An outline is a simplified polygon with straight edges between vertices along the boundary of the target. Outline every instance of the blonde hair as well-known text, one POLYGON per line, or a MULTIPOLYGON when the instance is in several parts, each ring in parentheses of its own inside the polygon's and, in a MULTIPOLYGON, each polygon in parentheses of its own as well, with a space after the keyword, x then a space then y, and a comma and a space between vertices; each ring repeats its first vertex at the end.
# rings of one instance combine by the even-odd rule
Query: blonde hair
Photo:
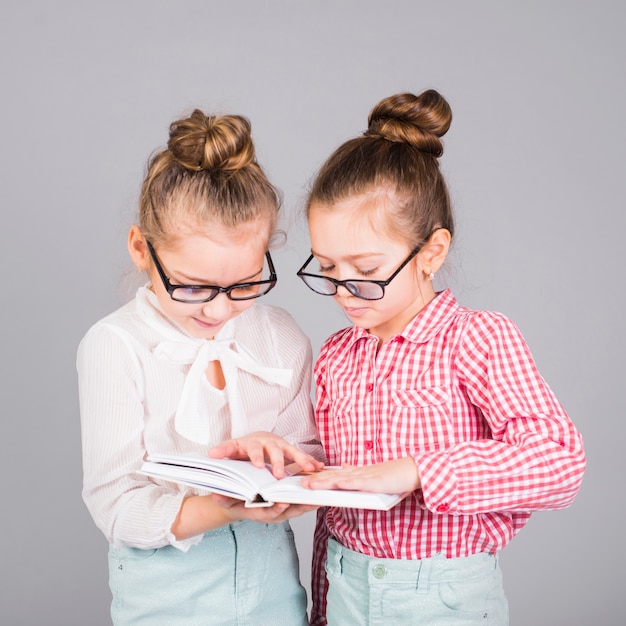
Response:
MULTIPOLYGON (((408 92, 391 96, 378 103, 369 114, 367 131, 361 136, 344 142, 323 164, 312 185, 307 204, 307 215, 313 206, 329 210, 340 201, 359 196, 371 196, 383 191, 390 201, 385 203, 382 224, 390 234, 408 241, 411 248, 423 245, 437 228, 446 228, 454 235, 454 220, 447 186, 439 168, 438 158, 444 153, 441 138, 448 130, 452 119, 452 112, 446 100, 437 91, 429 90, 417 96, 408 92)), ((381 215, 369 215, 370 219, 379 219, 381 215)))
POLYGON ((155 245, 166 242, 178 225, 190 222, 201 225, 215 220, 227 227, 235 227, 261 219, 268 220, 268 236, 272 235, 277 224, 280 201, 278 191, 269 181, 256 159, 250 123, 246 118, 236 115, 208 116, 196 108, 190 116, 177 120, 170 125, 168 147, 156 153, 149 159, 139 201, 139 225, 145 237, 155 245))

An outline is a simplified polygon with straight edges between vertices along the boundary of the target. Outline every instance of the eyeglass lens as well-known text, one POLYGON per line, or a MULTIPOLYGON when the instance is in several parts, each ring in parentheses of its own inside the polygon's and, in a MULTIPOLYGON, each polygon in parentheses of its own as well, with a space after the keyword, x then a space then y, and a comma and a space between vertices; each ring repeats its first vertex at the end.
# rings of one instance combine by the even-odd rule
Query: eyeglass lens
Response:
MULTIPOLYGON (((176 300, 184 302, 201 302, 210 300, 216 297, 221 290, 215 289, 190 286, 173 288, 171 292, 171 297, 176 300)), ((227 291, 229 298, 233 300, 245 300, 255 298, 261 296, 270 291, 273 286, 273 282, 269 281, 266 283, 255 283, 238 285, 231 288, 227 291)))
POLYGON ((336 283, 322 276, 301 275, 301 277, 308 287, 319 294, 326 295, 333 295, 337 293, 338 284, 342 285, 353 295, 360 298, 370 300, 381 299, 384 295, 384 290, 382 286, 376 283, 368 281, 348 281, 336 283))

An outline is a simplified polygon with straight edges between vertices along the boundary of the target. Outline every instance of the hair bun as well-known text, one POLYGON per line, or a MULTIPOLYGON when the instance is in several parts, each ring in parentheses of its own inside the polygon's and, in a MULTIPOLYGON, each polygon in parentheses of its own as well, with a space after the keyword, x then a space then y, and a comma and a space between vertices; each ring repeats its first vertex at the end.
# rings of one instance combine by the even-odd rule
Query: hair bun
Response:
POLYGON ((409 144, 419 150, 430 154, 435 157, 440 157, 443 153, 443 146, 440 138, 446 133, 450 126, 452 118, 452 111, 447 101, 436 90, 428 90, 417 96, 410 93, 397 94, 384 99, 375 106, 370 113, 368 120, 368 129, 365 135, 370 136, 379 136, 389 141, 409 144))
POLYGON ((251 124, 246 118, 237 115, 207 116, 197 108, 189 117, 175 122, 171 124, 168 148, 175 159, 187 169, 196 170, 226 171, 231 172, 247 166, 255 160, 255 151, 251 136, 251 124))

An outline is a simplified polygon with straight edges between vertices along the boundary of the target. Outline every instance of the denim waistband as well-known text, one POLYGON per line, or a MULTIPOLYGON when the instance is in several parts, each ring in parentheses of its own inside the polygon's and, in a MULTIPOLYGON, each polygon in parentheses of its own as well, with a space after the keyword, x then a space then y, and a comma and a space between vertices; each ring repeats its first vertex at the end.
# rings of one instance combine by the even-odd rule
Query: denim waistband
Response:
POLYGON ((326 566, 328 571, 355 577, 362 580, 366 577, 370 584, 414 584, 416 588, 438 583, 463 581, 484 575, 485 571, 497 568, 498 559, 496 555, 488 553, 479 553, 465 557, 447 558, 440 554, 427 558, 414 560, 373 557, 356 552, 343 546, 334 539, 330 539, 328 545, 328 556, 326 566))

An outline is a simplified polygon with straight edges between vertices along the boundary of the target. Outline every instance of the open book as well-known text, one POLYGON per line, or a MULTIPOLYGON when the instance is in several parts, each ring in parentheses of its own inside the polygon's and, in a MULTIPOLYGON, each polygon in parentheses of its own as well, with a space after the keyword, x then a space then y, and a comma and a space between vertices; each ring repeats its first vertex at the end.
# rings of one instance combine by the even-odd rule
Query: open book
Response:
MULTIPOLYGON (((292 473, 281 479, 276 479, 268 468, 257 468, 248 461, 225 459, 214 459, 200 455, 176 455, 154 454, 149 456, 142 466, 141 473, 153 477, 184 484, 245 501, 247 506, 271 506, 274 502, 384 510, 389 510, 404 498, 404 494, 387 494, 334 489, 330 490, 305 488, 300 483, 303 473, 292 473)), ((297 472, 301 469, 294 465, 285 469, 297 472)))

